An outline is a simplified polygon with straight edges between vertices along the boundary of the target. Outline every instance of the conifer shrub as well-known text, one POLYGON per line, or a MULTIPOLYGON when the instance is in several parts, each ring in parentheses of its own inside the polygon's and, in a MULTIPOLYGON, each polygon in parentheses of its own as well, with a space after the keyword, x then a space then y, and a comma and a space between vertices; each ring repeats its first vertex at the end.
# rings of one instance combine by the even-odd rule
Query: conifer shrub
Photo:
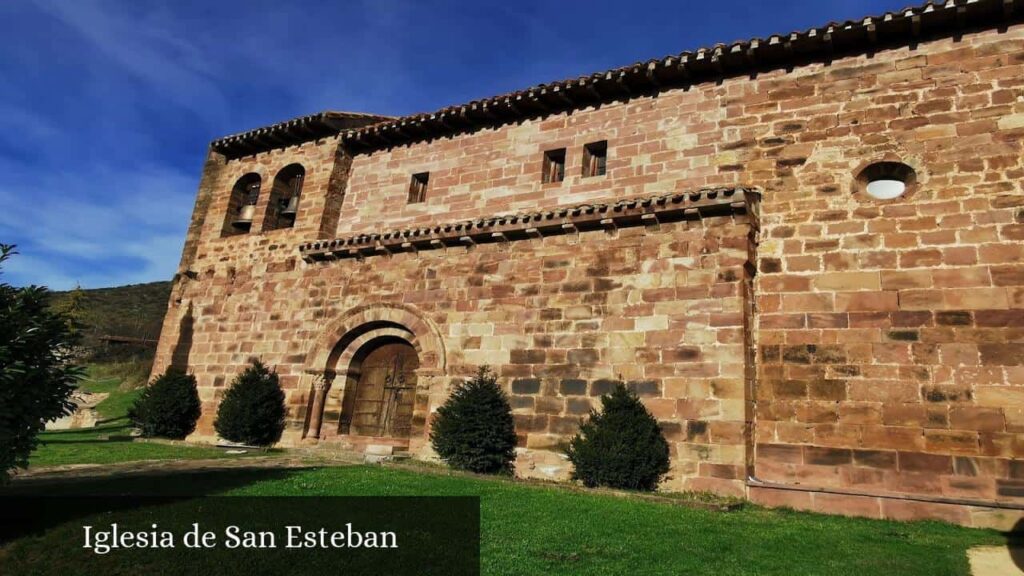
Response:
POLYGON ((516 437, 511 407, 505 393, 498 385, 494 373, 487 367, 481 367, 473 378, 457 387, 435 415, 430 435, 434 449, 442 459, 454 468, 479 473, 510 473, 515 456, 516 437))
POLYGON ((669 447, 656 421, 637 396, 620 383, 613 391, 601 397, 602 408, 600 412, 592 410, 587 421, 583 423, 577 435, 571 440, 567 453, 574 466, 573 477, 588 487, 604 486, 619 489, 653 491, 669 469, 669 447))
POLYGON ((161 437, 173 439, 183 439, 193 431, 200 414, 200 404, 195 377, 178 368, 171 367, 150 384, 135 401, 129 411, 128 416, 144 437, 161 437))
POLYGON ((277 374, 257 359, 253 359, 248 367, 233 380, 219 406, 214 426, 219 436, 229 441, 252 446, 268 447, 279 441, 284 428, 286 412, 284 401, 285 396, 279 385, 277 374))

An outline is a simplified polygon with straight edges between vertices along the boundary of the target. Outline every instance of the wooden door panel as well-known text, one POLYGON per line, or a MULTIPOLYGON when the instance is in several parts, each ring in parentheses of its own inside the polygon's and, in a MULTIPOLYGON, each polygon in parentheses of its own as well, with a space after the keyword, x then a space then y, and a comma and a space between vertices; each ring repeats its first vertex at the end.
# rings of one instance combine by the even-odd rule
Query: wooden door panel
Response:
POLYGON ((384 344, 369 353, 362 362, 360 368, 360 376, 356 388, 351 420, 351 433, 356 435, 402 437, 409 437, 416 381, 415 372, 419 362, 413 347, 404 343, 384 344))

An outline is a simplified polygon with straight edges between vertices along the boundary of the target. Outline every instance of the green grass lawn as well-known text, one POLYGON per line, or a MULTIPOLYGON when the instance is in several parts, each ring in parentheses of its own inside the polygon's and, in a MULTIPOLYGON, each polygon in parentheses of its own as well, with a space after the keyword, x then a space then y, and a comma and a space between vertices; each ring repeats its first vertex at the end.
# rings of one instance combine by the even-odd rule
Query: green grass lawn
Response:
MULTIPOLYGON (((38 447, 30 457, 30 467, 39 467, 76 464, 104 464, 130 461, 164 459, 196 459, 234 457, 223 450, 211 447, 187 446, 135 441, 130 438, 131 428, 127 415, 129 408, 142 391, 141 387, 122 391, 120 378, 103 377, 104 367, 90 366, 87 379, 82 382, 81 389, 89 392, 110 394, 96 408, 101 419, 97 426, 93 428, 48 431, 40 434, 38 447)), ((251 451, 244 456, 265 454, 251 451)))
MULTIPOLYGON (((973 545, 1005 543, 1001 534, 931 522, 905 523, 836 517, 747 506, 731 513, 697 510, 669 504, 490 479, 369 466, 190 474, 185 482, 180 475, 121 479, 61 485, 62 493, 73 490, 108 493, 215 494, 238 496, 416 495, 472 495, 481 497, 481 561, 484 575, 678 575, 682 574, 735 575, 913 575, 932 576, 968 574, 965 550, 973 545)), ((81 521, 60 525, 39 536, 22 537, 0 550, 0 563, 11 573, 57 573, 64 570, 54 552, 79 537, 81 521)), ((194 521, 199 499, 176 503, 164 513, 146 517, 160 519, 161 525, 194 521)), ((102 556, 104 574, 135 573, 142 558, 131 554, 102 556)), ((170 573, 174 566, 150 562, 147 573, 170 573)), ((41 488, 16 484, 5 491, 23 495, 41 488)), ((262 566, 272 571, 287 572, 287 555, 282 555, 281 566, 262 566)), ((136 509, 132 514, 153 513, 136 509)))
POLYGON ((30 457, 30 468, 77 464, 105 464, 144 460, 223 458, 266 454, 252 451, 244 455, 228 455, 225 450, 212 447, 188 446, 131 440, 128 436, 132 430, 126 419, 120 419, 87 429, 44 432, 40 436, 40 444, 30 457))
POLYGON ((81 383, 80 390, 91 393, 106 393, 110 395, 96 407, 101 419, 110 420, 126 416, 130 407, 143 391, 142 387, 128 390, 121 390, 122 379, 115 377, 107 377, 97 376, 98 370, 94 367, 89 367, 89 378, 81 383))
MULTIPOLYGON (((44 493, 269 496, 312 496, 469 495, 481 497, 482 562, 483 574, 504 575, 559 574, 600 575, 754 574, 761 575, 968 575, 966 548, 981 544, 1004 544, 1004 537, 993 531, 974 530, 938 523, 903 523, 836 517, 747 506, 732 512, 697 510, 664 503, 476 477, 444 474, 443 469, 410 470, 365 466, 292 470, 222 471, 215 473, 168 472, 161 475, 66 481, 60 484, 20 482, 0 488, 0 496, 44 493)), ((127 441, 130 429, 125 414, 140 390, 120 390, 120 379, 98 377, 83 384, 87 390, 111 394, 97 409, 104 420, 97 428, 47 432, 30 462, 33 467, 85 463, 111 463, 137 460, 214 458, 228 456, 219 449, 127 441)), ((55 522, 45 533, 24 536, 0 548, 0 573, 37 574, 85 573, 81 566, 61 561, 60 550, 80 537, 81 521, 55 522)), ((182 566, 163 557, 147 558, 130 551, 95 558, 105 575, 140 573, 173 573, 182 566)), ((186 525, 197 518, 200 499, 129 511, 138 519, 159 517, 162 525, 186 525)), ((279 566, 260 566, 286 573, 291 562, 285 554, 279 566)))

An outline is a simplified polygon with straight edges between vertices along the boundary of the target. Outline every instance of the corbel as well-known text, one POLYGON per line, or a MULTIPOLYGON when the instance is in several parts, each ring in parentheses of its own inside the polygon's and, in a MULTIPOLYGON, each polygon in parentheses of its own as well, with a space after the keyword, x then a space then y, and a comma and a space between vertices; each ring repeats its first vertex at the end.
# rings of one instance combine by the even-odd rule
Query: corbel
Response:
POLYGON ((656 214, 654 213, 648 213, 641 215, 641 221, 645 227, 649 232, 658 231, 660 228, 660 223, 656 214))
POLYGON ((504 233, 500 232, 495 232, 491 234, 491 238, 498 242, 503 250, 508 250, 510 246, 509 240, 504 233))
POLYGON ((606 218, 599 221, 606 233, 612 236, 617 235, 617 227, 613 218, 606 218))
POLYGON ((579 241, 579 231, 574 223, 568 222, 561 225, 563 232, 570 236, 568 240, 570 244, 577 244, 579 241))

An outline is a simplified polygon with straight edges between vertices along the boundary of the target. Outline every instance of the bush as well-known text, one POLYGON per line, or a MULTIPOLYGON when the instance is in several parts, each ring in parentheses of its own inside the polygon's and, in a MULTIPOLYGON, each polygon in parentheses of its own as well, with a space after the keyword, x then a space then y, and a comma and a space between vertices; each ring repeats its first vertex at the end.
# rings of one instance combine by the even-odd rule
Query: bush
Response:
MULTIPOLYGON (((81 368, 73 364, 71 354, 78 341, 79 332, 75 325, 75 319, 55 311, 49 306, 50 292, 44 287, 32 286, 16 288, 6 283, 0 283, 0 481, 6 480, 12 467, 27 467, 29 455, 37 445, 37 436, 44 428, 46 423, 71 413, 75 406, 69 398, 83 373, 81 368)), ((13 246, 0 244, 0 265, 16 252, 13 246)))
POLYGON ((178 368, 172 367, 153 381, 136 400, 128 413, 128 417, 141 432, 144 437, 162 437, 174 439, 183 439, 195 429, 196 422, 200 415, 200 404, 195 377, 178 368))
POLYGON ((226 440, 253 446, 266 447, 278 442, 284 429, 285 417, 284 392, 279 387, 278 376, 258 360, 254 359, 246 369, 234 379, 220 404, 214 426, 217 433, 226 440))
POLYGON ((435 452, 452 467, 478 473, 509 473, 515 456, 516 437, 511 409, 507 396, 497 384, 495 376, 488 367, 481 367, 474 378, 458 386, 444 404, 438 410, 433 423, 430 436, 435 452))
POLYGON ((642 490, 655 490, 661 478, 669 471, 669 447, 656 421, 636 395, 619 383, 615 390, 601 398, 602 412, 592 410, 588 421, 582 425, 578 434, 573 438, 567 451, 569 459, 574 465, 573 478, 581 481, 587 487, 603 486, 621 489, 642 490))

